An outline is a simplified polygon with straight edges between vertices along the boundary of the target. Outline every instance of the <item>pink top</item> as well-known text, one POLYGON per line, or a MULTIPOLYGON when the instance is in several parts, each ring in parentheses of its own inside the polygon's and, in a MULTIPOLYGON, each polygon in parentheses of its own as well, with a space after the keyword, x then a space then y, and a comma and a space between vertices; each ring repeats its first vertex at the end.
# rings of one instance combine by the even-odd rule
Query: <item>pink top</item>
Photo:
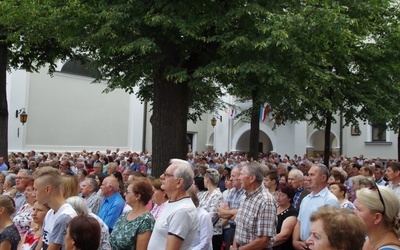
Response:
POLYGON ((157 221, 157 219, 163 210, 166 205, 168 201, 165 202, 160 205, 155 204, 153 208, 150 212, 153 216, 155 220, 156 219, 157 221))

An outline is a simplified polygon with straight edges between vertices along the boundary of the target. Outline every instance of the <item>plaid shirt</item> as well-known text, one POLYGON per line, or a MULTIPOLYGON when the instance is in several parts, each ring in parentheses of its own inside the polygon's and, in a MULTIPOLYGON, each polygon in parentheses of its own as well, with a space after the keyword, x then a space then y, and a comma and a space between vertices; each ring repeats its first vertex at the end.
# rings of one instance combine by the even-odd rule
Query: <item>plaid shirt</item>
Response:
POLYGON ((244 199, 240 205, 236 219, 236 234, 235 238, 238 245, 243 246, 253 241, 258 237, 267 236, 270 238, 269 245, 265 247, 271 247, 275 241, 276 237, 276 227, 277 223, 276 208, 273 197, 262 184, 256 189, 249 193, 245 193, 244 199))
POLYGON ((293 198, 293 207, 296 208, 297 208, 298 203, 302 190, 303 192, 304 187, 300 187, 298 188, 297 188, 296 192, 293 198))
MULTIPOLYGON (((239 190, 234 187, 229 191, 226 201, 230 209, 238 209, 243 196, 245 191, 243 189, 239 189, 239 190)), ((233 220, 229 220, 229 224, 234 225, 235 225, 235 221, 233 220)))
POLYGON ((91 210, 96 216, 99 211, 101 204, 103 200, 103 198, 99 196, 96 192, 94 192, 89 196, 84 198, 88 206, 91 210))

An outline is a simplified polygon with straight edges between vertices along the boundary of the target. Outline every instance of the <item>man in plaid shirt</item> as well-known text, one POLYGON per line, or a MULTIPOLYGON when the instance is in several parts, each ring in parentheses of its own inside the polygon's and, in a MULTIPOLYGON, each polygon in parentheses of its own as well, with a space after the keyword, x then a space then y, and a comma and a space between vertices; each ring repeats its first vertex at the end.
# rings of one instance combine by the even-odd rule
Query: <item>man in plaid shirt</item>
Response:
POLYGON ((271 249, 276 237, 276 228, 277 222, 276 209, 273 197, 263 185, 263 168, 258 162, 249 162, 244 165, 241 171, 239 179, 241 183, 241 187, 245 190, 244 200, 241 202, 236 219, 236 230, 234 243, 231 249, 234 250, 238 249, 243 250, 249 249, 253 250, 262 249, 271 249))

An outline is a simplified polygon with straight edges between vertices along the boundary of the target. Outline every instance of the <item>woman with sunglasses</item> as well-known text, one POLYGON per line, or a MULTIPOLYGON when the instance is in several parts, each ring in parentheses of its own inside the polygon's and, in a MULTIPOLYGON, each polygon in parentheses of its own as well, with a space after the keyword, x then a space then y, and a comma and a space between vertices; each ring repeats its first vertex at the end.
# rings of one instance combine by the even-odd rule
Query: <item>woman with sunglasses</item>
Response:
POLYGON ((400 249, 399 233, 400 223, 399 225, 400 202, 395 193, 385 186, 376 186, 376 185, 370 188, 363 188, 357 191, 357 198, 355 202, 355 213, 363 220, 366 225, 367 230, 366 234, 368 236, 364 245, 363 249, 374 250, 376 249, 381 250, 389 250, 400 249))

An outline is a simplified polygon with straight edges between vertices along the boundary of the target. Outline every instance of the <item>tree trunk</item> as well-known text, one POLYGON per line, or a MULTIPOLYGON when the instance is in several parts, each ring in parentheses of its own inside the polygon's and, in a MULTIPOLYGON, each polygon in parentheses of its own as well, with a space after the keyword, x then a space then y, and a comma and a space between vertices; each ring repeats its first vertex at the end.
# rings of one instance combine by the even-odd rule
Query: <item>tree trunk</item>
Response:
POLYGON ((329 169, 329 161, 331 144, 330 137, 331 131, 332 113, 328 111, 326 114, 326 118, 325 133, 324 152, 324 163, 329 169))
MULTIPOLYGON (((7 65, 8 59, 8 52, 6 43, 0 43, 0 156, 4 156, 4 161, 8 166, 8 107, 7 103, 6 84, 7 65)), ((4 41, 5 37, 0 35, 0 41, 4 41)))
POLYGON ((258 159, 258 150, 259 140, 260 120, 259 116, 260 116, 258 95, 256 90, 253 90, 252 97, 253 106, 252 108, 251 119, 250 140, 250 147, 249 157, 253 157, 254 161, 258 159))
POLYGON ((177 84, 167 81, 164 77, 160 77, 155 79, 154 88, 153 114, 151 118, 152 130, 152 175, 157 177, 161 175, 169 165, 169 161, 174 158, 185 159, 188 149, 186 136, 187 130, 187 120, 189 108, 189 89, 188 84, 177 84))

